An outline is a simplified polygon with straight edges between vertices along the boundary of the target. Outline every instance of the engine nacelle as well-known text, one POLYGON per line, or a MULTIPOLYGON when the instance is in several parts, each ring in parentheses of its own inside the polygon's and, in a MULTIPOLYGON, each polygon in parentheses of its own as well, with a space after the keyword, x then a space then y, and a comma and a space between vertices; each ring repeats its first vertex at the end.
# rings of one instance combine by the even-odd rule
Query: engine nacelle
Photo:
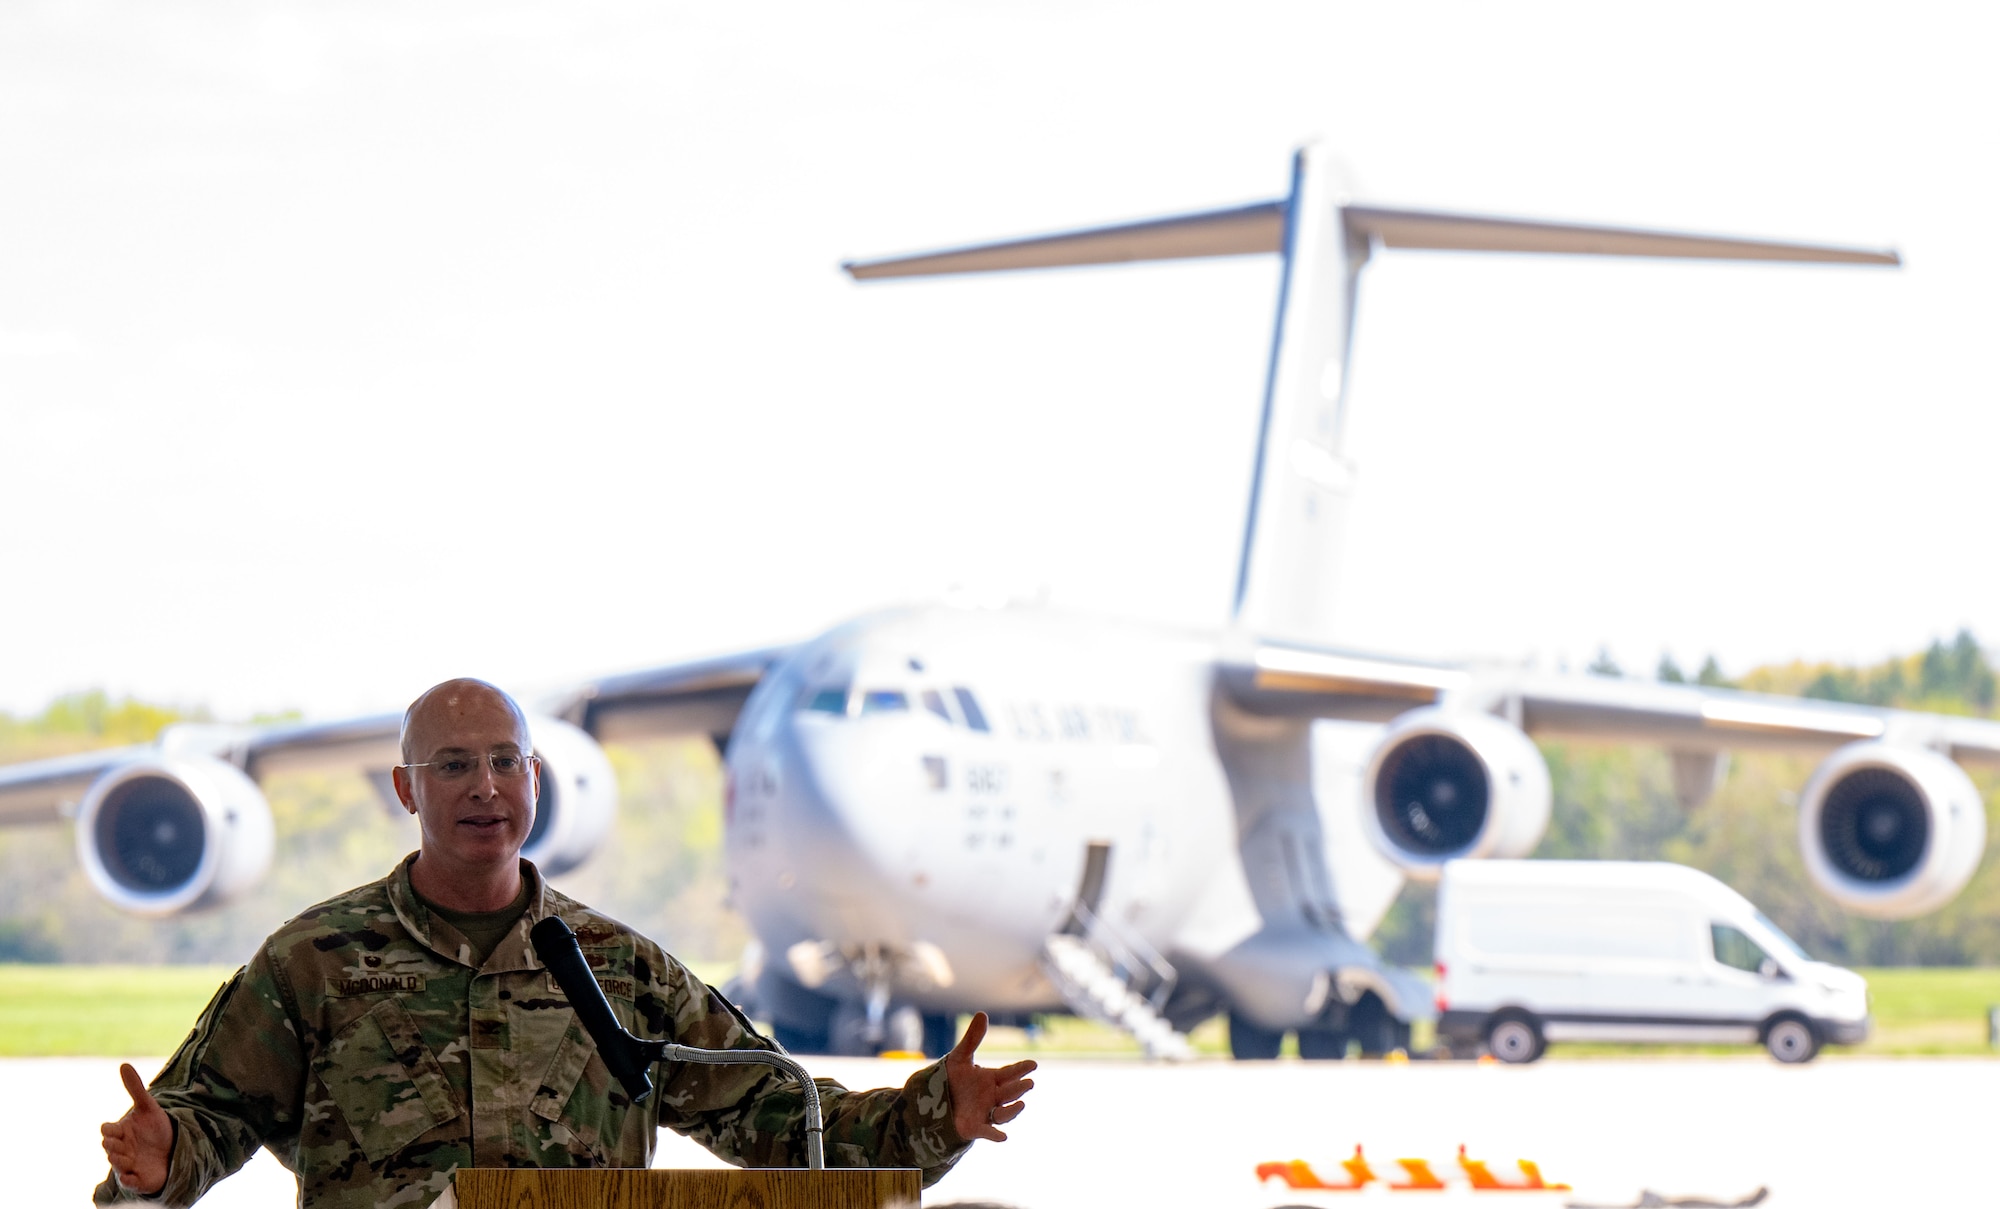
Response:
POLYGON ((540 781, 535 820, 521 854, 534 862, 544 875, 557 875, 577 867, 595 851, 608 835, 617 812, 618 792, 615 776, 604 750, 589 734, 566 722, 545 716, 530 717, 531 738, 540 763, 540 781))
POLYGON ((269 868, 274 846, 274 828, 268 805, 256 784, 232 763, 203 755, 166 755, 142 758, 110 770, 89 787, 75 820, 78 859, 96 890, 118 908, 141 915, 162 916, 219 905, 254 887, 269 868))
POLYGON ((1530 739, 1516 727, 1488 714, 1429 707, 1406 712, 1391 723, 1371 758, 1364 784, 1363 813, 1371 838, 1384 855, 1416 880, 1434 880, 1447 860, 1469 858, 1514 858, 1528 855, 1540 841, 1550 817, 1551 791, 1547 765, 1530 739))
POLYGON ((1799 810, 1800 840, 1806 868, 1817 886, 1843 907, 1858 914, 1889 919, 1911 918, 1936 909, 1955 897, 1976 870, 1985 849, 1986 823, 1983 798, 1964 770, 1938 752, 1868 740, 1841 747, 1817 769, 1802 795, 1799 810))

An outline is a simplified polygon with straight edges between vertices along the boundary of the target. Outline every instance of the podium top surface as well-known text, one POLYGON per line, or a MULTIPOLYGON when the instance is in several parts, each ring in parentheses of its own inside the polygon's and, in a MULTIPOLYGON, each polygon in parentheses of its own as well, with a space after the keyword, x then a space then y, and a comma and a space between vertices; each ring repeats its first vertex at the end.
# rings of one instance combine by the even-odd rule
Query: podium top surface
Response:
POLYGON ((703 1170, 641 1169, 520 1169, 460 1168, 455 1174, 456 1209, 916 1209, 921 1196, 921 1172, 913 1168, 807 1170, 803 1169, 703 1170))

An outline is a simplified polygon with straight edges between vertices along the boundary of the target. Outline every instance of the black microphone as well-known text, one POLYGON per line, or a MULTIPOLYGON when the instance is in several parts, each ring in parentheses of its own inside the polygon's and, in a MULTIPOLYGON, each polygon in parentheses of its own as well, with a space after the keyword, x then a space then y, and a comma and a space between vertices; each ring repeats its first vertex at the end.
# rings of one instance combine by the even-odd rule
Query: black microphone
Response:
POLYGON ((620 1025, 581 952, 573 932, 563 919, 550 915, 531 927, 531 944, 569 1000, 611 1074, 619 1080, 635 1103, 643 1102, 654 1091, 649 1069, 659 1056, 659 1049, 640 1041, 620 1025))
POLYGON ((649 1072, 653 1064, 666 1058, 709 1065, 748 1063, 774 1066, 799 1081, 805 1112, 807 1167, 813 1170, 824 1169, 822 1107, 817 1086, 801 1065, 784 1053, 760 1049, 709 1050, 663 1041, 646 1041, 634 1036, 620 1025, 581 952, 573 932, 563 919, 552 915, 536 923, 530 930, 531 945, 566 995, 610 1073, 620 1081, 635 1104, 643 1101, 654 1091, 649 1072))

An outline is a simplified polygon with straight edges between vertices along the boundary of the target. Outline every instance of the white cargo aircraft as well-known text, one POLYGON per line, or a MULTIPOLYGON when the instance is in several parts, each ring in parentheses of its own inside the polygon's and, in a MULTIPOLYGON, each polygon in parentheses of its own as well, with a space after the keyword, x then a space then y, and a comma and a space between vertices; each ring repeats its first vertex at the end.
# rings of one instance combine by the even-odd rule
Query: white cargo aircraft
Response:
MULTIPOLYGON (((1670 749, 1679 795, 1691 806, 1712 791, 1729 748, 1780 748, 1824 755, 1799 802, 1799 839, 1816 885, 1848 910, 1895 919, 1935 910, 1965 885, 1984 851, 1983 803, 1960 763, 2000 763, 2000 724, 1667 684, 1423 663, 1332 648, 1325 639, 1353 470, 1342 452, 1346 371, 1358 276, 1371 255, 1390 248, 1897 265, 1894 253, 1488 218, 1351 203, 1331 156, 1313 147, 1297 154, 1289 197, 1255 205, 847 266, 856 280, 1275 252, 1284 270, 1233 615, 1221 633, 1191 633, 1030 609, 910 608, 860 618, 808 642, 591 682, 552 704, 533 723, 546 778, 528 853, 553 875, 582 862, 608 836, 617 790, 599 741, 675 733, 708 734, 725 753, 730 893, 756 935, 734 990, 800 1051, 944 1050, 955 1013, 981 1008, 1004 1020, 1066 1010, 1118 1023, 1157 1055, 1181 1052, 1191 1025, 1225 1011, 1237 1057, 1273 1057, 1289 1030, 1308 1059, 1388 1051, 1431 1006, 1422 985, 1381 962, 1365 943, 1405 877, 1432 878, 1446 859, 1529 855, 1548 822, 1551 786, 1535 737, 1651 742, 1670 749)), ((159 916, 222 902, 263 875, 273 827, 256 780, 287 765, 350 766, 386 783, 398 720, 385 716, 329 725, 170 728, 157 744, 0 768, 0 820, 26 824, 73 817, 79 858, 98 890, 124 909, 159 916)))

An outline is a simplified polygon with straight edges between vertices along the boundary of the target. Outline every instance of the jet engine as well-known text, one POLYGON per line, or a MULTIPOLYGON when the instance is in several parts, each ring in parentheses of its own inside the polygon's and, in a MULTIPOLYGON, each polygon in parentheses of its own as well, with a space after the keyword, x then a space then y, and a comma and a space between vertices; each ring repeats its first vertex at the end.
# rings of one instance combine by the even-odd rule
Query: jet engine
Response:
POLYGON ((219 905, 254 887, 268 869, 274 848, 274 828, 268 805, 256 784, 233 764, 204 754, 145 757, 109 770, 90 786, 80 806, 75 831, 79 860, 95 889, 118 908, 140 915, 163 916, 219 905))
POLYGON ((535 821, 521 852, 546 875, 557 875, 574 868, 587 859, 607 836, 617 813, 618 793, 616 779, 603 748, 586 732, 562 720, 541 716, 530 719, 531 738, 540 763, 540 780, 535 821))
POLYGON ((1426 707, 1403 714, 1391 723, 1371 758, 1364 783, 1363 813, 1370 836, 1384 855, 1415 880, 1434 880, 1445 861, 1464 858, 1509 858, 1525 856, 1539 843, 1550 817, 1551 789, 1546 763, 1530 739, 1517 728, 1489 714, 1426 707))
POLYGON ((1892 919, 1910 918, 1935 910, 1953 898, 1972 876, 1984 853, 1986 826, 1983 799, 1965 771, 1938 752, 1866 740, 1842 747, 1818 767, 1802 795, 1799 811, 1801 845, 1807 870, 1820 890, 1856 914, 1892 919))

